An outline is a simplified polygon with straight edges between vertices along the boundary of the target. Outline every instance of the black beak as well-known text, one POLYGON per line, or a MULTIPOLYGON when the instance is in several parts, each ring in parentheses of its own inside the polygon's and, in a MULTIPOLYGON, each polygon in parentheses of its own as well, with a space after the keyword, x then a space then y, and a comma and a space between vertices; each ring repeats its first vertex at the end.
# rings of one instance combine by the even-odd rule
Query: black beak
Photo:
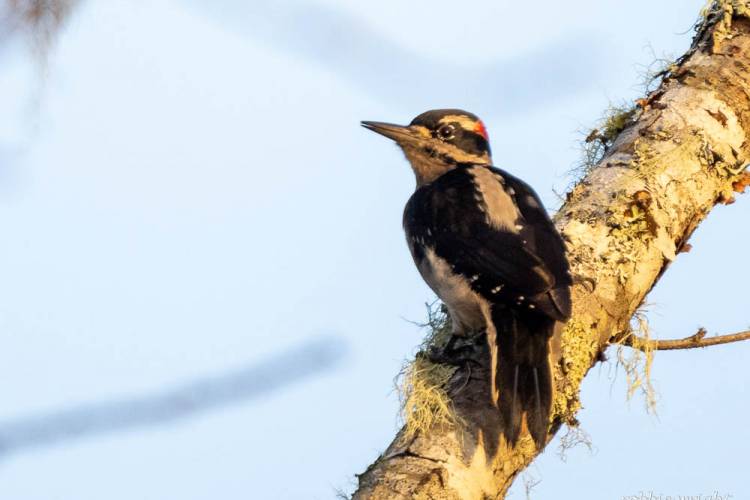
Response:
POLYGON ((362 121, 361 125, 366 128, 393 140, 400 143, 404 141, 413 140, 417 138, 416 134, 410 127, 388 123, 371 121, 362 121))

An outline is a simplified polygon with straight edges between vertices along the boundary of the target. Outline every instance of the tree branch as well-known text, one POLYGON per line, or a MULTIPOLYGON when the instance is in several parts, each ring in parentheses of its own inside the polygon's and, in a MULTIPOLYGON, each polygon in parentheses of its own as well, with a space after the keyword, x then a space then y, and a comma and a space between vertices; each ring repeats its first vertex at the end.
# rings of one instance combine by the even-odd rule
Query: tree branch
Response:
POLYGON ((683 339, 665 340, 647 339, 636 335, 630 331, 615 342, 617 343, 643 351, 658 350, 674 350, 700 348, 716 345, 731 343, 750 339, 750 330, 731 334, 720 335, 708 338, 704 338, 707 332, 704 328, 700 328, 696 333, 683 339))
MULTIPOLYGON (((603 157, 587 168, 586 175, 568 194, 554 221, 568 245, 568 256, 576 283, 573 288, 573 316, 559 335, 555 369, 555 394, 550 431, 553 435, 565 422, 575 426, 575 414, 580 409, 579 391, 582 380, 616 333, 628 330, 631 318, 645 297, 684 247, 691 233, 717 203, 733 201, 733 188, 744 187, 743 173, 750 152, 750 62, 750 0, 717 0, 699 26, 690 50, 670 67, 658 89, 637 102, 639 107, 607 120, 603 157)), ((509 447, 503 438, 504 423, 497 409, 489 403, 487 346, 475 344, 475 363, 459 366, 444 387, 457 418, 453 422, 436 425, 408 440, 403 428, 385 452, 361 476, 353 499, 466 499, 503 498, 515 477, 539 454, 525 429, 515 447, 509 447), (435 462, 416 457, 432 457, 435 462)))

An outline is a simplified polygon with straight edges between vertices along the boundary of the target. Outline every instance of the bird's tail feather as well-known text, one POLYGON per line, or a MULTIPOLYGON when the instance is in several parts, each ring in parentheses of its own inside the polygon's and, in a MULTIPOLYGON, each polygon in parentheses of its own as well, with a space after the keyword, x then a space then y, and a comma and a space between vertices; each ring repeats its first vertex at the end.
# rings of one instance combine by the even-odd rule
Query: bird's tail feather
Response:
POLYGON ((555 327, 555 321, 537 314, 533 314, 504 309, 493 312, 493 321, 496 331, 496 363, 494 379, 498 396, 497 402, 503 418, 505 435, 507 442, 515 445, 520 434, 524 416, 531 436, 539 449, 543 448, 546 443, 553 393, 552 373, 549 355, 549 342, 555 327))

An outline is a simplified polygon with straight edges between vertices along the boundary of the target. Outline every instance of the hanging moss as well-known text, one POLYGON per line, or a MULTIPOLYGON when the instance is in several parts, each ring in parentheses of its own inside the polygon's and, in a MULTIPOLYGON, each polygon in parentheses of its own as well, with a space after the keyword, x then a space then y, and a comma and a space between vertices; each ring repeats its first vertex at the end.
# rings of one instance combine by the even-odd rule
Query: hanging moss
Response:
POLYGON ((627 399, 630 400, 638 390, 643 394, 647 412, 656 414, 657 394, 651 382, 651 372, 654 356, 654 351, 649 341, 651 337, 647 319, 642 310, 634 315, 630 332, 618 341, 618 365, 623 366, 626 374, 626 381, 628 386, 627 399), (633 340, 634 344, 628 356, 622 343, 629 339, 633 340))
POLYGON ((404 423, 403 442, 408 441, 418 433, 427 431, 436 425, 456 425, 458 420, 445 387, 455 372, 457 367, 431 361, 425 353, 432 349, 440 349, 448 342, 452 329, 449 317, 443 305, 437 302, 427 306, 428 318, 427 322, 421 325, 427 329, 427 335, 414 359, 405 364, 398 378, 397 388, 401 404, 401 413, 404 423))

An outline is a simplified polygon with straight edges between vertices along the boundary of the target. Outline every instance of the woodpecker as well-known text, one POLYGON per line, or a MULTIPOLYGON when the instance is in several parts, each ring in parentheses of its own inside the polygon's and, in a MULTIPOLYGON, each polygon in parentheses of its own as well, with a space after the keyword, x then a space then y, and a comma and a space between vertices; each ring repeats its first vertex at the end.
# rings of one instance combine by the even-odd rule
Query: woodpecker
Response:
POLYGON ((489 397, 503 415, 505 440, 515 446, 521 431, 523 419, 537 447, 546 445, 553 392, 550 341, 556 331, 571 315, 570 274, 563 241, 534 190, 523 181, 492 165, 488 134, 482 121, 475 115, 459 109, 440 109, 419 114, 408 126, 363 120, 362 126, 395 141, 401 147, 416 176, 416 189, 406 204, 403 221, 408 246, 421 276, 447 307, 452 323, 452 339, 486 333, 491 360, 489 397))

